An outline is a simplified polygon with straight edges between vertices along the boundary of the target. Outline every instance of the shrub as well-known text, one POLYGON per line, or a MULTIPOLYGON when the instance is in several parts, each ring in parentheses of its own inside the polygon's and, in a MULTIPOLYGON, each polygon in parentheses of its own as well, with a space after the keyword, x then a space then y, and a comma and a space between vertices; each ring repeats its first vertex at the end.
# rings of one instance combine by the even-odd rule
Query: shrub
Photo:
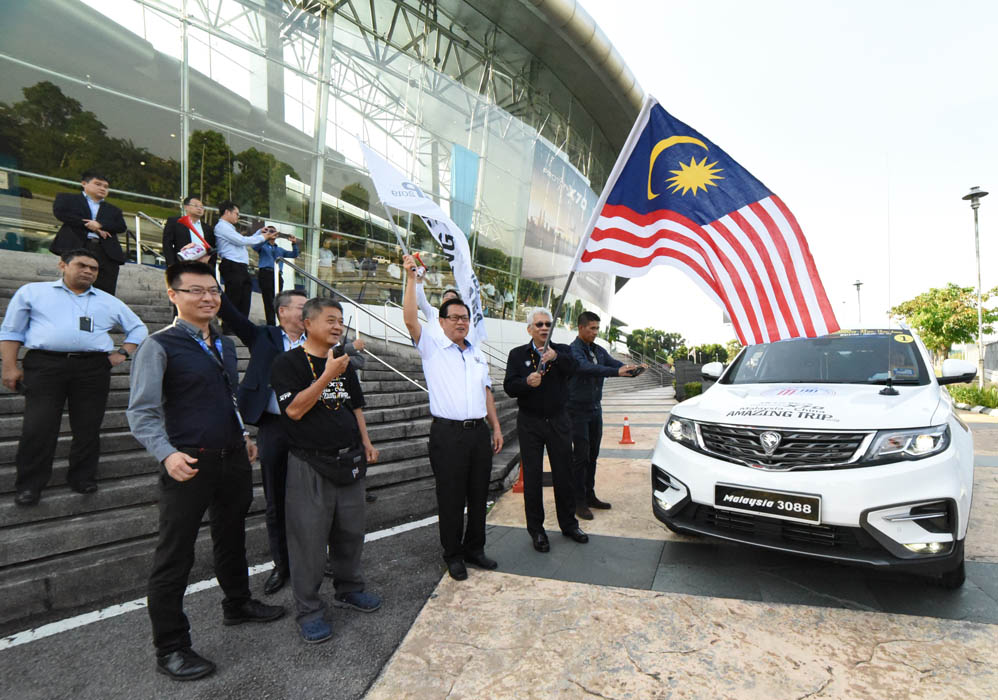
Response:
POLYGON ((702 382, 689 382, 684 384, 684 388, 685 396, 688 398, 702 394, 702 382))
POLYGON ((987 386, 982 390, 975 384, 958 384, 947 387, 951 396, 956 402, 968 404, 972 406, 980 405, 989 408, 998 408, 998 387, 993 385, 987 386))

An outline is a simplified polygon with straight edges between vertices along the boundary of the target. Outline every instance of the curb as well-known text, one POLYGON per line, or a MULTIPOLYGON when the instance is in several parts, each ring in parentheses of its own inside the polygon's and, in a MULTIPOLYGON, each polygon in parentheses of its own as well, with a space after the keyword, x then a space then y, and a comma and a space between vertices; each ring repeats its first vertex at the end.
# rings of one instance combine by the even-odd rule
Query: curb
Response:
POLYGON ((989 408, 979 405, 973 406, 964 403, 954 402, 956 408, 974 413, 978 413, 987 415, 998 416, 998 408, 989 408))

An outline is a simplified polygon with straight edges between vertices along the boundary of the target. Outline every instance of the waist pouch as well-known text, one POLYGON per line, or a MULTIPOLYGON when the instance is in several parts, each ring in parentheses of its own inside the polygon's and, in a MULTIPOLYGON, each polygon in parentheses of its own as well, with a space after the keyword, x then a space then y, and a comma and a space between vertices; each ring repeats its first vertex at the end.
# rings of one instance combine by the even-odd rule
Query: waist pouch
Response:
POLYGON ((335 453, 307 452, 302 453, 301 457, 318 473, 333 484, 343 486, 352 484, 364 478, 366 474, 366 453, 364 447, 360 446, 335 453))

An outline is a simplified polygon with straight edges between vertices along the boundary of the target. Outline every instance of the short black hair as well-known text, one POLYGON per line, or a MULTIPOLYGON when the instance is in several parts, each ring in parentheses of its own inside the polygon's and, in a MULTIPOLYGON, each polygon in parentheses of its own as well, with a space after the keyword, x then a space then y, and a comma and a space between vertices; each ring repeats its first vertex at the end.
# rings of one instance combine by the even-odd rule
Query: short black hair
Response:
POLYGON ((589 311, 584 311, 577 317, 577 326, 580 327, 591 324, 593 322, 600 322, 600 317, 596 313, 589 311))
POLYGON ((279 308, 288 306, 291 297, 296 296, 307 297, 307 295, 304 291, 297 289, 291 289, 287 290, 283 290, 274 297, 273 307, 276 314, 278 312, 279 308))
POLYGON ((444 302, 439 308, 439 314, 441 318, 447 317, 449 308, 453 305, 458 305, 464 307, 468 312, 470 317, 470 307, 459 298, 451 299, 444 302))
POLYGON ((219 215, 223 215, 228 211, 235 210, 239 208, 237 204, 229 200, 225 200, 217 205, 219 215))
POLYGON ((182 204, 185 206, 190 205, 191 201, 196 199, 203 202, 199 196, 189 195, 183 199, 182 204))
POLYGON ((166 268, 165 275, 167 285, 170 289, 174 287, 174 283, 178 281, 183 274, 206 275, 214 278, 214 272, 210 266, 202 262, 181 260, 171 265, 166 268))
POLYGON ((321 313, 323 309, 330 308, 338 309, 342 315, 343 309, 340 303, 332 299, 325 297, 315 297, 307 301, 304 306, 302 312, 302 319, 305 320, 311 319, 321 313))
POLYGON ((110 184, 110 180, 101 172, 93 169, 88 169, 82 173, 80 178, 82 182, 87 182, 91 180, 96 179, 102 180, 110 184))
POLYGON ((98 262, 99 262, 93 252, 83 248, 78 248, 63 253, 59 256, 63 263, 69 264, 74 259, 78 257, 88 257, 98 262))

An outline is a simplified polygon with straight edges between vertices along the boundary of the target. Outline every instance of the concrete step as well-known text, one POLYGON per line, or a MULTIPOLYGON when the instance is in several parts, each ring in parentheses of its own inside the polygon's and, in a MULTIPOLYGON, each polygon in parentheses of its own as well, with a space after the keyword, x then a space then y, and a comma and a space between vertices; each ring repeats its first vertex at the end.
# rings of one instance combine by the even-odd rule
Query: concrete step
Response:
MULTIPOLYGON (((102 488, 120 478, 154 474, 158 471, 158 462, 143 447, 132 450, 113 453, 103 453, 100 458, 97 476, 102 488)), ((38 507, 42 507, 48 498, 49 490, 65 484, 68 467, 68 459, 64 457, 53 461, 53 476, 50 481, 50 488, 43 492, 43 499, 38 507)), ((13 463, 0 465, 0 493, 10 493, 14 491, 16 469, 13 463)))

